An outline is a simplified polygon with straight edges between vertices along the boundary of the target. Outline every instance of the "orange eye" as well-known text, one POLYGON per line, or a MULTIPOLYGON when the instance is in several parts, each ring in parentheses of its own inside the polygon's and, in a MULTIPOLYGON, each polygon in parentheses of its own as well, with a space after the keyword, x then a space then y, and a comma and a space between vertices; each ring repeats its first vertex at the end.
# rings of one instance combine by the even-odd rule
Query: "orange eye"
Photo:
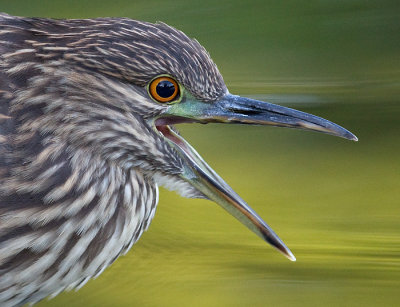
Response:
POLYGON ((155 79, 150 83, 149 87, 149 91, 151 95, 156 101, 164 103, 170 102, 176 98, 178 96, 179 92, 179 87, 176 81, 173 79, 169 77, 163 76, 164 77, 159 77, 155 79))

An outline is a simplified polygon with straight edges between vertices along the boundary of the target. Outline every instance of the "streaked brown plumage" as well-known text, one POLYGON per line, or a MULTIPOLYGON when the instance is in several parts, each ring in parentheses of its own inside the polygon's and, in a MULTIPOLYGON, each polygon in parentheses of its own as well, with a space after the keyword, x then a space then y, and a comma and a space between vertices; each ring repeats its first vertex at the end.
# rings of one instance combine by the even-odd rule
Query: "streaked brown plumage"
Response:
MULTIPOLYGON (((147 228, 154 215, 158 197, 158 185, 164 185, 179 192, 184 196, 214 199, 222 196, 237 207, 228 210, 248 227, 294 260, 294 256, 251 209, 243 209, 244 203, 171 128, 170 124, 185 121, 229 121, 249 123, 263 123, 254 114, 262 112, 259 106, 245 107, 228 105, 227 110, 246 118, 222 119, 221 114, 212 118, 208 109, 197 117, 179 109, 174 105, 158 103, 151 98, 146 88, 151 80, 160 75, 171 75, 181 86, 182 105, 194 102, 207 108, 213 107, 224 97, 236 98, 229 94, 218 69, 202 46, 179 31, 162 23, 153 24, 122 18, 107 18, 84 20, 58 20, 23 18, 0 14, 0 306, 13 306, 36 301, 70 288, 80 287, 93 277, 97 276, 121 254, 126 253, 147 228)), ((284 121, 275 125, 290 126, 326 132, 354 139, 352 135, 331 123, 322 125, 297 112, 295 124, 284 121)))
POLYGON ((145 119, 162 111, 165 106, 145 103, 142 96, 148 94, 140 88, 156 75, 173 71, 175 76, 198 95, 206 93, 194 75, 190 75, 185 64, 189 60, 181 57, 174 63, 168 55, 177 52, 178 44, 172 44, 171 35, 184 42, 189 54, 198 54, 201 67, 211 73, 206 99, 210 99, 224 91, 222 79, 208 55, 197 42, 191 40, 181 33, 164 24, 153 25, 125 19, 108 19, 65 21, 38 19, 24 19, 1 14, 0 21, 1 108, 0 203, 0 300, 12 305, 38 300, 54 292, 83 284, 89 277, 96 276, 122 253, 126 252, 148 226, 154 214, 158 192, 152 176, 154 172, 179 173, 183 163, 146 123, 145 119), (156 62, 148 64, 143 59, 154 48, 145 44, 157 42, 156 62), (25 276, 16 277, 17 272, 25 276))

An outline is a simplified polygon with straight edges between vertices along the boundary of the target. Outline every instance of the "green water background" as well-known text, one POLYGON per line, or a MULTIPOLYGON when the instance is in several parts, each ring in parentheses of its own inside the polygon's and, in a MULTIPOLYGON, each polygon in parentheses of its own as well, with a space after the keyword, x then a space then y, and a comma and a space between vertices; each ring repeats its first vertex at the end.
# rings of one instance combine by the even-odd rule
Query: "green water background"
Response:
POLYGON ((298 262, 292 263, 284 258, 212 202, 185 199, 162 189, 156 216, 149 230, 126 256, 120 258, 98 278, 76 292, 62 294, 50 301, 43 301, 38 306, 367 306, 397 306, 400 300, 400 100, 400 6, 398 1, 209 1, 125 1, 121 0, 107 1, 25 1, 0 1, 0 10, 15 15, 67 18, 81 18, 105 16, 122 16, 154 22, 163 21, 180 29, 203 44, 216 62, 231 92, 290 106, 327 118, 344 126, 356 134, 361 141, 356 143, 325 135, 279 128, 213 125, 181 125, 181 132, 206 160, 276 231, 296 255, 298 262))

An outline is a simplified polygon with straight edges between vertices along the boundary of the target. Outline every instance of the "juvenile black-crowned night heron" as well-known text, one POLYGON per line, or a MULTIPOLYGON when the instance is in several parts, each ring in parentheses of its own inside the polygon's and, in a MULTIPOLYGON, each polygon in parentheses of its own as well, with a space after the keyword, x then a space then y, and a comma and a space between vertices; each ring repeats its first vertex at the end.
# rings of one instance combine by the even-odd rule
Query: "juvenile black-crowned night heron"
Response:
POLYGON ((178 133, 172 125, 180 123, 234 123, 272 125, 318 131, 354 140, 355 136, 343 128, 324 119, 291 109, 230 94, 217 68, 204 48, 181 32, 163 23, 152 24, 124 18, 110 18, 79 20, 59 20, 23 18, 0 14, 0 306, 12 306, 36 301, 69 288, 80 287, 93 277, 97 276, 120 255, 126 253, 148 227, 156 209, 159 184, 175 191, 186 197, 206 198, 215 201, 251 230, 290 259, 296 260, 292 253, 269 227, 204 161, 200 156, 178 133))

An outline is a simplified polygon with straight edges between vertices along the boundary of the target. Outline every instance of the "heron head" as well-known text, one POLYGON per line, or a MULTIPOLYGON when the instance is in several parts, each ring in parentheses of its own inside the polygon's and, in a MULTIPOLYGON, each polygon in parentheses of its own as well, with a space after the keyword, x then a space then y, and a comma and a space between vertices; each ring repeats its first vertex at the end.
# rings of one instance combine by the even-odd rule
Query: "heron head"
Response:
POLYGON ((100 19, 90 28, 81 28, 78 21, 69 21, 67 34, 61 34, 60 28, 50 35, 41 34, 36 41, 27 42, 39 51, 35 55, 41 59, 36 79, 25 92, 20 94, 20 104, 32 97, 41 110, 35 119, 35 126, 43 133, 47 133, 68 143, 70 147, 87 150, 89 154, 96 154, 124 168, 133 168, 141 172, 151 180, 175 190, 188 197, 203 197, 215 201, 251 230, 279 250, 291 260, 295 260, 294 256, 274 232, 206 163, 188 142, 179 135, 173 125, 181 123, 233 123, 267 125, 313 130, 355 140, 355 136, 343 128, 322 118, 284 107, 230 94, 219 71, 207 52, 198 42, 187 37, 184 33, 162 23, 153 24, 124 19, 100 19))

